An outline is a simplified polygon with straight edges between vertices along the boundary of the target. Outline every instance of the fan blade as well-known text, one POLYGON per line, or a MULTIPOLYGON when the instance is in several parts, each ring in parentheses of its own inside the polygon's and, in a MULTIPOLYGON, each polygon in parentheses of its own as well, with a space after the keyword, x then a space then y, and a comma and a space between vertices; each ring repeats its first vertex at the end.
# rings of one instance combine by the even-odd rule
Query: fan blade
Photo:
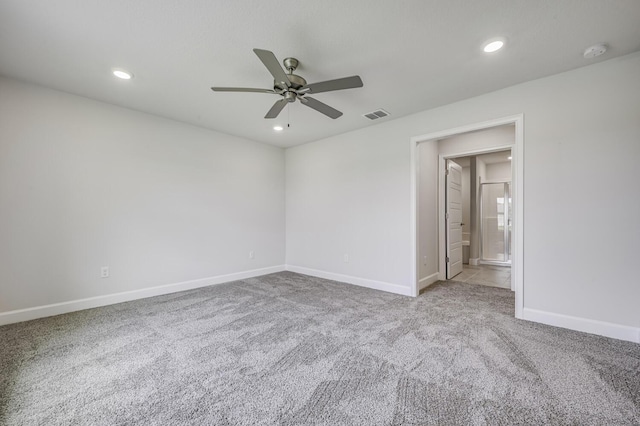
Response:
POLYGON ((304 105, 309 107, 333 119, 337 119, 339 117, 343 115, 343 113, 315 99, 305 96, 304 98, 302 97, 299 98, 304 105))
POLYGON ((315 93, 313 94, 319 93, 354 88, 363 87, 363 82, 359 76, 352 76, 338 79, 315 83, 309 84, 300 89, 300 92, 315 93))
POLYGON ((276 82, 280 83, 289 88, 291 84, 286 74, 280 65, 277 59, 274 54, 270 51, 259 49, 253 49, 253 50, 274 78, 276 82))
POLYGON ((267 119, 273 119, 277 117, 282 110, 289 102, 285 99, 281 99, 281 100, 275 102, 271 109, 267 113, 264 118, 267 119))
POLYGON ((227 87, 211 87, 211 91, 212 90, 216 92, 247 92, 266 93, 277 94, 274 90, 270 89, 249 88, 227 87))

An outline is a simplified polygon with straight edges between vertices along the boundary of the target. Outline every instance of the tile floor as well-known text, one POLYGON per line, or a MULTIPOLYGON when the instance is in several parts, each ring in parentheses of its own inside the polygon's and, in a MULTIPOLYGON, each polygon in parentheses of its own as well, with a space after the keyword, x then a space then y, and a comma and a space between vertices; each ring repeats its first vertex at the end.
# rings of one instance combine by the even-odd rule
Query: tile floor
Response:
POLYGON ((474 266, 465 264, 463 267, 463 272, 454 277, 452 280, 495 287, 511 289, 511 268, 507 266, 481 265, 474 266))

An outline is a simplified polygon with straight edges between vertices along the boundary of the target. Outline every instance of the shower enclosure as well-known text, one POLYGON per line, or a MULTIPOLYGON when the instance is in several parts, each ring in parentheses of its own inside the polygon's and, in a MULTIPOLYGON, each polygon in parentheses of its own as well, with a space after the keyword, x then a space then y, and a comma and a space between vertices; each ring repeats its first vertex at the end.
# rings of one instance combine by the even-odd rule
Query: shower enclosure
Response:
POLYGON ((511 195, 511 181, 483 182, 480 186, 480 255, 482 263, 506 265, 511 263, 511 214, 512 210, 511 195))

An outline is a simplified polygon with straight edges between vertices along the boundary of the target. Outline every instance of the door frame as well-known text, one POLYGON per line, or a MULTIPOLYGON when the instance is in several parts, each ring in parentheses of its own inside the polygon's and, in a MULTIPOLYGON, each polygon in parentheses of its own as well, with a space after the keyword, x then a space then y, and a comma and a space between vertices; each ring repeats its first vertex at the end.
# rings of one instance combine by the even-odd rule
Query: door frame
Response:
POLYGON ((416 297, 419 293, 418 252, 418 201, 418 176, 419 170, 417 150, 420 143, 433 143, 438 140, 460 134, 511 124, 515 124, 515 140, 513 145, 445 155, 440 154, 438 160, 438 224, 438 243, 439 265, 438 278, 442 280, 445 275, 445 257, 442 249, 444 245, 444 190, 443 185, 444 179, 445 157, 465 156, 486 152, 511 149, 512 153, 512 200, 513 210, 512 283, 512 288, 515 293, 515 318, 523 319, 524 297, 524 161, 524 114, 523 113, 416 136, 410 138, 411 192, 410 200, 411 254, 411 266, 410 277, 413 284, 412 295, 416 297))

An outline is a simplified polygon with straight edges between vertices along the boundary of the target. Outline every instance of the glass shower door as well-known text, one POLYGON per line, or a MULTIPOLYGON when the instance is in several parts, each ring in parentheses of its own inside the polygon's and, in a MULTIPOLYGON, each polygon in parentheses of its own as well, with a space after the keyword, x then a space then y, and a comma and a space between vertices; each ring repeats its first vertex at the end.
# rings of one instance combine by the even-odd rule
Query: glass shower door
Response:
POLYGON ((510 212, 511 208, 510 185, 507 181, 498 183, 487 183, 481 184, 481 206, 480 210, 481 236, 481 250, 482 260, 493 262, 502 262, 506 263, 510 261, 510 240, 511 216, 510 212))

